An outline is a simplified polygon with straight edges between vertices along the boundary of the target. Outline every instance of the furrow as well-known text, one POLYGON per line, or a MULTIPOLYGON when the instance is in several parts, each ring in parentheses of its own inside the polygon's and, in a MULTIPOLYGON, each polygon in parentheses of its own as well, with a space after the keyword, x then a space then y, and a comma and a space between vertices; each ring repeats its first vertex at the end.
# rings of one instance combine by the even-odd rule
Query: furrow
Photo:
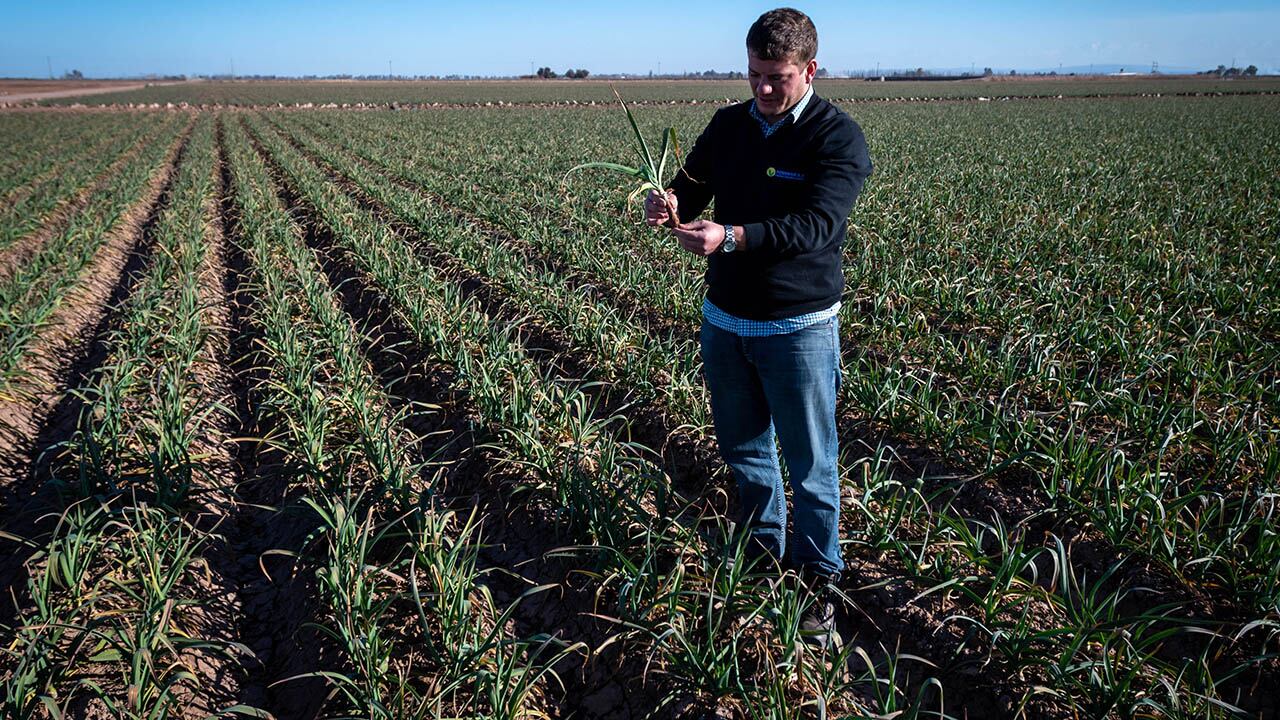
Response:
POLYGON ((75 215, 88 204, 95 194, 113 178, 123 166, 132 160, 148 142, 155 140, 155 134, 148 133, 141 137, 128 149, 106 167, 85 186, 69 198, 59 203, 41 222, 38 229, 16 240, 12 244, 0 251, 0 283, 7 281, 18 267, 35 256, 53 236, 62 231, 75 215))
MULTIPOLYGON (((324 172, 329 179, 386 225, 395 229, 420 255, 425 263, 440 270, 456 281, 464 294, 475 299, 494 321, 520 325, 525 347, 546 372, 579 379, 592 379, 600 359, 575 345, 565 332, 521 306, 503 287, 425 237, 406 219, 362 189, 351 177, 315 154, 286 132, 280 136, 324 172)), ((586 391, 599 402, 600 414, 609 415, 626 410, 629 438, 661 454, 664 467, 682 489, 695 493, 717 474, 720 464, 710 438, 672 417, 670 412, 655 401, 635 397, 630 388, 616 384, 603 383, 586 391)), ((486 228, 493 242, 528 248, 522 242, 493 228, 486 228)), ((432 196, 424 196, 457 214, 460 222, 472 222, 473 218, 432 196)), ((546 260, 530 248, 526 257, 533 262, 546 260)), ((579 291, 587 284, 570 280, 569 286, 579 291)), ((649 333, 665 333, 650 323, 649 333)))
POLYGON ((252 278, 254 270, 245 249, 246 237, 238 219, 223 117, 219 115, 216 129, 218 181, 217 223, 222 241, 220 281, 228 332, 219 352, 221 373, 232 402, 230 436, 235 439, 235 451, 231 461, 236 482, 234 515, 222 530, 225 540, 221 561, 235 580, 242 607, 238 630, 239 639, 252 652, 239 700, 247 705, 268 710, 282 720, 314 717, 323 700, 324 683, 318 679, 281 682, 317 668, 334 654, 311 623, 319 622, 321 612, 308 566, 290 552, 304 545, 312 526, 299 511, 300 488, 291 488, 286 458, 278 447, 266 440, 282 431, 261 408, 262 390, 268 382, 268 369, 259 362, 264 333, 254 319, 254 309, 263 306, 252 278))
MULTIPOLYGON (((331 182, 354 199, 361 200, 366 209, 399 234, 420 253, 425 263, 440 269, 459 284, 462 293, 474 299, 494 321, 514 322, 527 321, 528 314, 517 311, 512 301, 483 277, 468 270, 455 258, 434 248, 429 240, 405 224, 378 212, 378 206, 330 169, 326 174, 331 182)), ((918 652, 921 656, 949 650, 947 645, 930 641, 918 646, 903 631, 904 620, 916 631, 910 635, 919 638, 931 637, 927 626, 920 625, 921 613, 895 613, 882 607, 865 610, 873 615, 865 615, 861 612, 849 619, 851 626, 863 628, 855 633, 869 642, 887 642, 894 652, 918 652)), ((868 567, 849 574, 849 586, 852 591, 859 582, 871 576, 870 568, 878 568, 877 581, 888 572, 876 562, 863 559, 858 565, 868 567)), ((969 705, 976 707, 995 707, 995 699, 983 688, 957 690, 970 699, 969 705)), ((572 356, 575 350, 565 342, 544 335, 536 347, 572 356)), ((683 490, 708 492, 706 488, 690 487, 705 482, 708 475, 690 473, 684 476, 680 486, 683 490)), ((591 695, 599 699, 610 695, 609 682, 604 677, 605 683, 592 686, 591 695)), ((285 172, 263 146, 258 150, 275 168, 278 175, 285 176, 285 172)), ((304 205, 297 195, 291 193, 286 201, 293 206, 304 205)), ((717 506, 716 493, 708 493, 704 500, 717 506)), ((900 586, 900 593, 908 592, 912 586, 908 583, 900 586)), ((632 438, 640 434, 632 429, 632 438)), ((912 682, 923 682, 920 677, 912 682)))
MULTIPOLYGON (((1215 598, 1204 589, 1177 577, 1159 564, 1128 562, 1130 553, 1101 538, 1086 519, 1058 506, 1041 491, 1037 471, 1020 462, 1001 463, 994 471, 979 471, 984 462, 970 451, 945 457, 901 432, 890 432, 873 417, 854 409, 846 395, 841 402, 840 438, 871 456, 886 446, 901 463, 900 475, 909 479, 924 477, 939 491, 932 493, 934 508, 985 521, 996 516, 1032 537, 1056 535, 1076 548, 1082 559, 1104 568, 1124 564, 1124 571, 1113 578, 1120 586, 1151 587, 1164 596, 1178 598, 1186 603, 1189 615, 1212 622, 1249 617, 1227 599, 1215 598)), ((554 260, 549 261, 520 238, 453 204, 413 185, 391 171, 395 185, 457 215, 459 224, 480 226, 500 246, 521 248, 523 257, 559 272, 565 269, 554 260)), ((318 155, 277 123, 271 122, 288 142, 323 168, 351 193, 379 212, 385 222, 405 224, 410 219, 396 215, 357 186, 355 178, 318 155)), ((881 348, 860 346, 854 338, 845 337, 846 364, 856 355, 872 358, 875 364, 886 368, 897 363, 881 348)), ((957 380, 931 371, 931 379, 948 391, 964 392, 957 380)), ((663 318, 676 333, 683 324, 663 318)), ((361 154, 356 162, 367 164, 375 161, 361 154)), ((389 163, 383 162, 377 170, 390 171, 389 163)))
MULTIPOLYGON (((550 636, 565 642, 584 642, 590 647, 605 646, 614 628, 590 618, 594 599, 589 590, 566 584, 571 574, 582 569, 568 560, 546 558, 549 552, 567 543, 552 514, 540 508, 511 504, 511 489, 531 479, 508 465, 489 448, 473 446, 477 440, 497 440, 470 403, 466 394, 451 385, 452 368, 433 357, 401 322, 380 289, 356 269, 316 211, 286 180, 284 170, 250 131, 250 139, 275 176, 282 203, 294 210, 333 287, 340 289, 347 311, 365 327, 375 328, 381 339, 376 343, 390 353, 379 363, 381 375, 401 376, 392 386, 409 402, 441 406, 444 425, 433 430, 428 437, 432 455, 451 465, 445 478, 443 503, 483 518, 483 561, 495 572, 488 581, 500 606, 510 605, 528 588, 554 584, 558 589, 520 602, 513 617, 519 637, 550 636), (415 394, 428 389, 426 397, 415 394)), ((565 686, 565 711, 575 707, 579 698, 596 696, 617 679, 598 661, 585 664, 575 656, 560 663, 556 670, 565 686)), ((642 669, 637 663, 625 684, 634 702, 645 694, 642 669)), ((384 354, 375 347, 371 359, 384 354)), ((478 300, 486 311, 493 308, 478 300)))
MULTIPOLYGON (((1046 501, 1033 499, 1035 484, 1027 472, 1003 470, 995 477, 948 468, 934 453, 872 429, 863 418, 847 414, 842 422, 842 437, 860 443, 871 456, 888 444, 893 455, 910 458, 902 464, 908 479, 923 476, 946 491, 931 494, 938 510, 980 520, 1005 517, 1027 526, 1018 530, 1031 538, 1058 532, 1080 561, 1100 574, 1127 559, 1126 555, 1086 530, 1070 517, 1042 514, 1046 501)), ((1190 622, 1216 622, 1222 612, 1204 612, 1200 602, 1206 596, 1186 587, 1157 568, 1127 563, 1122 573, 1111 577, 1107 589, 1151 587, 1157 593, 1191 601, 1184 609, 1190 622)), ((872 594, 868 600, 895 622, 919 625, 929 617, 943 617, 949 610, 932 599, 918 606, 911 599, 925 588, 910 582, 898 582, 892 591, 882 590, 872 594)), ((413 230, 355 184, 354 179, 308 150, 298 139, 281 132, 289 144, 316 163, 347 193, 378 214, 383 222, 413 234, 413 230)), ((949 656, 954 649, 968 644, 967 661, 957 657, 960 667, 980 660, 982 648, 948 630, 928 642, 934 656, 949 656)), ((447 254, 423 250, 424 259, 466 282, 476 282, 475 273, 459 267, 458 261, 447 254)), ((848 589, 874 585, 886 577, 885 567, 855 563, 848 589)), ((503 299, 499 288, 496 300, 492 294, 482 298, 487 304, 518 306, 509 298, 503 299)), ((1132 594, 1133 612, 1140 612, 1142 593, 1132 594)), ((996 687, 986 696, 985 705, 996 708, 996 687)), ((975 689, 972 707, 983 706, 982 691, 975 689)), ((574 352, 567 343, 561 343, 556 353, 574 352)), ((1177 650, 1171 650, 1165 659, 1176 659, 1177 650)), ((422 248, 426 241, 418 236, 415 246, 422 248)), ((589 366, 589 354, 579 364, 589 366)), ((1232 652, 1238 660, 1249 656, 1232 652)), ((1014 692, 1015 685, 1003 689, 1014 692)))
MULTIPOLYGON (((83 399, 68 391, 82 387, 107 356, 107 341, 115 321, 115 308, 127 298, 136 280, 136 273, 145 266, 152 238, 148 237, 167 199, 167 193, 194 125, 194 119, 177 139, 138 202, 116 224, 75 287, 28 351, 30 375, 21 394, 0 400, 0 427, 3 431, 7 462, 0 470, 4 485, 0 505, 6 512, 5 531, 33 541, 47 522, 38 525, 36 508, 49 465, 60 444, 73 434, 83 399)), ((20 592, 23 565, 34 547, 25 547, 0 561, 0 587, 20 592)), ((7 600, 0 615, 0 625, 10 625, 16 611, 7 600)))

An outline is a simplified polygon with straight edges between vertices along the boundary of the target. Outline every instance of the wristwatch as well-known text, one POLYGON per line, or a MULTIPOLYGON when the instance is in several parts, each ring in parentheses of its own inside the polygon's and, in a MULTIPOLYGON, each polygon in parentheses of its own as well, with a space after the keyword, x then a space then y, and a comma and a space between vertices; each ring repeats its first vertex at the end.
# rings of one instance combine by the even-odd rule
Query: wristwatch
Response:
POLYGON ((734 252, 737 248, 737 244, 734 229, 732 225, 724 225, 725 235, 722 245, 720 247, 720 251, 726 253, 734 252))

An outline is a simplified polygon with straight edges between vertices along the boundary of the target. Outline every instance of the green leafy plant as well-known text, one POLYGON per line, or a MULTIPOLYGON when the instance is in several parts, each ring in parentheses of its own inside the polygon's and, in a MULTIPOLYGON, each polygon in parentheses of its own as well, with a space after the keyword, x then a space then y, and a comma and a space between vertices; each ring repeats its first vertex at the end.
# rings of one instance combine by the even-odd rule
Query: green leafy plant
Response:
POLYGON ((668 211, 667 227, 674 227, 680 223, 676 207, 665 191, 665 185, 662 180, 668 159, 673 153, 679 162, 680 150, 674 126, 663 130, 659 158, 656 162, 633 114, 614 88, 613 93, 625 112, 635 136, 640 165, 633 167, 611 162, 591 162, 580 164, 570 169, 569 174, 584 169, 595 168, 615 171, 638 179, 641 183, 628 197, 628 203, 649 190, 655 191, 663 197, 668 211))

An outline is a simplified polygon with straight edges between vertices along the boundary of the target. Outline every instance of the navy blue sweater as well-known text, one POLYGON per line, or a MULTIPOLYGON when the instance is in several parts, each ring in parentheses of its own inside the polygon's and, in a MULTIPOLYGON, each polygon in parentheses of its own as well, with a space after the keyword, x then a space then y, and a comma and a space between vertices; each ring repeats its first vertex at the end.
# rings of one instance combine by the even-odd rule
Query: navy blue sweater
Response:
POLYGON ((706 275, 709 299, 721 310, 745 319, 770 320, 793 317, 829 307, 840 299, 844 284, 841 266, 842 247, 852 206, 872 167, 862 130, 843 110, 814 95, 796 122, 789 122, 766 138, 758 121, 750 115, 750 100, 718 110, 687 156, 684 167, 672 183, 683 223, 700 215, 714 198, 715 222, 743 226, 747 248, 732 253, 714 252, 708 259, 706 275))

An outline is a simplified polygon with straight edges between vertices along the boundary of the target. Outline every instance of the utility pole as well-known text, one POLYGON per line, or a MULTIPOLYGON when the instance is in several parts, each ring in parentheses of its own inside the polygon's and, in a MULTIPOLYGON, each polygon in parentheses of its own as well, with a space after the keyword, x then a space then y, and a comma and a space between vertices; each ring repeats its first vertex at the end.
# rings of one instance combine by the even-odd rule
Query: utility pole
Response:
POLYGON ((394 78, 392 70, 392 61, 388 59, 388 79, 390 80, 394 78))
POLYGON ((234 59, 233 56, 230 60, 230 79, 234 80, 235 76, 234 65, 234 59))

